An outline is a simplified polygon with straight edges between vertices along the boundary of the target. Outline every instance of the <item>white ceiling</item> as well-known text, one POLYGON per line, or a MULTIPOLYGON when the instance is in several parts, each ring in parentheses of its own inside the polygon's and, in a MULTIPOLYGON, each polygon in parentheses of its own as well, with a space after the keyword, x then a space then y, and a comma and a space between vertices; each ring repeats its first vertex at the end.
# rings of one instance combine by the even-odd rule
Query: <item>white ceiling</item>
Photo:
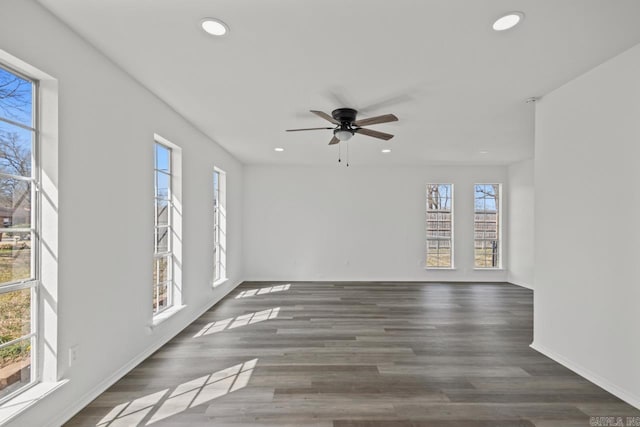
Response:
POLYGON ((213 139, 245 163, 332 164, 337 160, 337 146, 326 146, 332 135, 330 130, 285 134, 287 128, 324 126, 328 123, 308 112, 309 108, 328 112, 340 106, 361 109, 361 117, 395 113, 401 121, 370 127, 397 135, 389 143, 357 134, 349 143, 351 164, 506 164, 533 156, 533 106, 524 102, 527 97, 543 95, 609 58, 640 42, 640 0, 322 0, 39 0, 40 2, 213 139), (521 10, 527 15, 520 27, 500 33, 490 29, 494 19, 511 10, 521 10), (214 38, 203 33, 198 24, 204 16, 223 19, 232 29, 226 38, 214 38), (277 145, 286 149, 282 154, 272 151, 277 145), (392 154, 380 154, 384 147, 392 148, 392 154))

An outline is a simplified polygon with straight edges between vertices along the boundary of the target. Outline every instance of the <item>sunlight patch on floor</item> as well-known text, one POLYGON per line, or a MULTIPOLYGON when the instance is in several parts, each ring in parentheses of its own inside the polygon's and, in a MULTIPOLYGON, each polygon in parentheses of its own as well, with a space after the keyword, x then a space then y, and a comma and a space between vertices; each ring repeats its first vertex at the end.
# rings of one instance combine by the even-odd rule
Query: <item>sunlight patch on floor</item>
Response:
POLYGON ((284 284, 282 285, 276 285, 268 287, 255 289, 246 290, 239 293, 235 298, 236 299, 245 298, 257 295, 261 295, 289 290, 292 284, 284 284))
POLYGON ((229 329, 233 329, 239 327, 262 322, 268 320, 277 318, 280 311, 280 307, 273 308, 238 316, 234 318, 229 318, 208 323, 199 331, 195 334, 193 338, 196 338, 209 335, 229 329))
POLYGON ((215 399, 241 389, 247 386, 257 363, 258 359, 254 359, 177 385, 173 389, 169 388, 117 405, 95 425, 99 427, 112 427, 140 425, 149 425, 185 411, 191 408, 208 403, 215 399))

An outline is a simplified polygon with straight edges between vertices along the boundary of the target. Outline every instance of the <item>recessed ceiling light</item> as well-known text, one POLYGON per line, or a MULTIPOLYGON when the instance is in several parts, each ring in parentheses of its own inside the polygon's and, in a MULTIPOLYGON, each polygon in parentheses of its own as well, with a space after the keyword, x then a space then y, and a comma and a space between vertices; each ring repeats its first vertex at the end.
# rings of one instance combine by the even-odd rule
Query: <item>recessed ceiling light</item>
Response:
POLYGON ((211 35, 218 36, 222 36, 226 35, 229 31, 229 27, 225 23, 218 19, 212 18, 206 18, 201 21, 201 26, 204 31, 211 35))
POLYGON ((381 152, 384 153, 390 153, 391 151, 391 149, 382 149, 381 152))
POLYGON ((283 152, 284 150, 284 148, 278 147, 274 148, 274 151, 279 152, 283 152))
POLYGON ((483 150, 479 152, 480 154, 484 155, 489 154, 489 151, 483 150))
POLYGON ((524 13, 520 12, 511 12, 496 20, 493 25, 493 29, 496 31, 503 31, 512 28, 521 22, 524 17, 524 13))

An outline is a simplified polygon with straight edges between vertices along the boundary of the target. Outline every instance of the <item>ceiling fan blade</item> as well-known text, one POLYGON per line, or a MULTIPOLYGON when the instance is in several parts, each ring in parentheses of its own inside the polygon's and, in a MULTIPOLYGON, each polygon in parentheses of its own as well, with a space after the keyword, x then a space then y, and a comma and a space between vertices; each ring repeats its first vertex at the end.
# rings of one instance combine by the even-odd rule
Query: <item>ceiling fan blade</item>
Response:
POLYGON ((369 129, 361 128, 357 128, 359 129, 355 129, 355 132, 361 134, 372 137, 385 140, 389 140, 394 137, 394 135, 369 129))
POLYGON ((398 121, 398 119, 395 115, 391 114, 388 114, 379 116, 357 120, 352 125, 359 126, 366 126, 375 124, 391 122, 398 121))
POLYGON ((331 116, 328 114, 321 111, 313 110, 311 110, 309 111, 328 121, 337 125, 341 124, 340 123, 340 122, 336 120, 331 116))
POLYGON ((317 128, 311 128, 293 129, 288 129, 285 131, 290 132, 301 131, 318 130, 322 130, 335 129, 332 127, 319 127, 317 128))
POLYGON ((337 144, 341 141, 335 136, 333 136, 333 137, 329 143, 329 145, 332 145, 337 144))

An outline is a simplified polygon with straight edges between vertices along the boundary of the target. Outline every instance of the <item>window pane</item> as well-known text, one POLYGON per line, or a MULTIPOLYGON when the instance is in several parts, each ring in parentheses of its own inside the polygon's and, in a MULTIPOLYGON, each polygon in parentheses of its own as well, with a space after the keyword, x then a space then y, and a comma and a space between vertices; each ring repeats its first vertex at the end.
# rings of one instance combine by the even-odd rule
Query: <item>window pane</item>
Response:
POLYGON ((170 149, 160 144, 155 144, 156 154, 156 160, 155 169, 166 172, 170 172, 170 149))
POLYGON ((448 247, 440 247, 438 250, 437 258, 438 266, 441 267, 447 267, 451 265, 451 249, 448 247))
POLYGON ((12 178, 8 178, 0 176, 0 221, 1 219, 0 227, 5 228, 30 228, 31 224, 31 186, 30 182, 12 178))
POLYGON ((168 252, 169 248, 169 244, 170 228, 168 227, 157 227, 155 232, 156 236, 155 253, 161 253, 168 252))
POLYGON ((7 347, 0 349, 0 399, 31 382, 31 339, 25 339, 7 347))
POLYGON ((169 256, 160 258, 154 260, 154 264, 153 281, 154 285, 165 282, 169 279, 169 273, 168 269, 169 263, 169 256))
POLYGON ((32 127, 32 102, 33 84, 29 81, 17 76, 0 67, 0 117, 1 117, 32 127))
POLYGON ((158 312, 162 310, 167 307, 169 302, 168 299, 168 285, 165 283, 155 287, 154 292, 153 302, 154 312, 158 312))
POLYGON ((156 225, 168 225, 169 213, 169 205, 168 201, 161 199, 156 199, 156 225))
POLYGON ((31 332, 31 322, 30 318, 31 312, 31 288, 15 291, 0 293, 0 343, 7 342, 21 337, 31 332))
POLYGON ((172 281, 170 269, 171 264, 171 256, 168 256, 160 258, 154 260, 153 287, 153 312, 156 313, 170 305, 170 296, 169 292, 172 281))
POLYGON ((169 195, 170 181, 170 175, 160 172, 156 172, 156 198, 168 199, 169 195))
POLYGON ((30 232, 11 233, 12 232, 0 232, 0 284, 24 280, 32 278, 32 265, 31 246, 32 244, 30 232))
POLYGON ((13 175, 31 177, 31 162, 33 132, 4 122, 0 121, 0 172, 13 175))
POLYGON ((483 248, 477 248, 476 247, 474 256, 475 258, 475 267, 483 268, 486 267, 490 267, 487 263, 486 250, 483 248))
POLYGON ((214 202, 214 207, 218 207, 219 205, 219 200, 220 192, 219 194, 220 177, 220 173, 216 171, 214 171, 213 176, 213 182, 214 202))
POLYGON ((431 246, 429 252, 427 260, 427 267, 451 267, 451 249, 448 241, 436 241, 434 242, 430 242, 431 246))

